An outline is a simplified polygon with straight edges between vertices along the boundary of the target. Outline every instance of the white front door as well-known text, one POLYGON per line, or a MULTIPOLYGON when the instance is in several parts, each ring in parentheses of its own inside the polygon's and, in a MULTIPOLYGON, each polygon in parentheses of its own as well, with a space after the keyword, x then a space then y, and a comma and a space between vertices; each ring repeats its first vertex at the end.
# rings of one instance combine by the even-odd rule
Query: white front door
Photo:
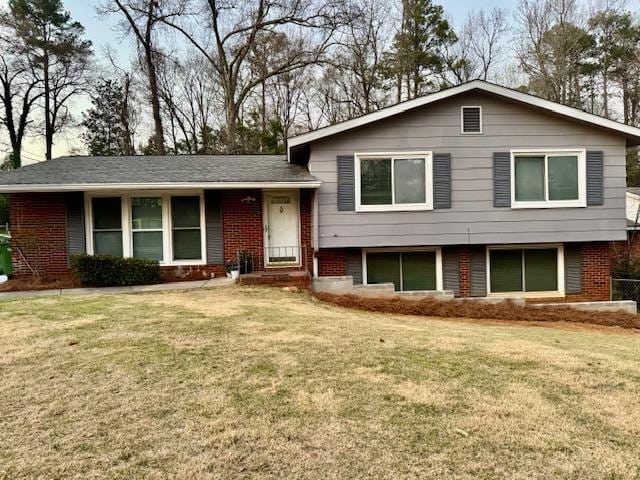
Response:
POLYGON ((298 264, 300 257, 299 234, 299 218, 298 191, 264 191, 264 198, 265 262, 268 265, 298 264))

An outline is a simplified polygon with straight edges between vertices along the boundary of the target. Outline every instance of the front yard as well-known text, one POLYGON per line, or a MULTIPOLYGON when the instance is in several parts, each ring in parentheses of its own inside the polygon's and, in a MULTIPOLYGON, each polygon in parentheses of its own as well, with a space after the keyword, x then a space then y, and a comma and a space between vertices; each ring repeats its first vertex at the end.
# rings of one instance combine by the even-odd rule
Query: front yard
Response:
POLYGON ((640 476, 640 337, 635 331, 568 325, 559 327, 419 318, 357 312, 322 304, 303 294, 293 294, 274 289, 226 288, 191 292, 85 297, 57 297, 0 303, 0 478, 390 478, 631 479, 640 476))

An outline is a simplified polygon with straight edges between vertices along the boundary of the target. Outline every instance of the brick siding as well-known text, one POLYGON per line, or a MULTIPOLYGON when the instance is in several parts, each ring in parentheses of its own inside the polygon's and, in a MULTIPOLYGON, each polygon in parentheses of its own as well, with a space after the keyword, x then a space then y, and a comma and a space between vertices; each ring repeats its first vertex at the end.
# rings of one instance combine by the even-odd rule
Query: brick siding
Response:
POLYGON ((10 209, 11 235, 13 272, 15 276, 31 275, 37 273, 44 277, 56 277, 68 275, 66 232, 66 206, 64 194, 60 193, 21 193, 9 195, 10 209))
POLYGON ((320 249, 318 253, 318 258, 319 276, 341 276, 346 275, 346 255, 344 249, 320 249))

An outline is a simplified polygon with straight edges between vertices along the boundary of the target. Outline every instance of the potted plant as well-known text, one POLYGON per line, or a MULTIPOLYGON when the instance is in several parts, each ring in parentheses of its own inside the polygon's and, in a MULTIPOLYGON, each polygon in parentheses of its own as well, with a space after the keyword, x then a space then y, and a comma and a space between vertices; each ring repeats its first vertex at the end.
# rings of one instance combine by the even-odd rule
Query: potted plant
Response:
POLYGON ((227 273, 227 277, 234 279, 238 278, 240 273, 239 268, 238 261, 236 260, 229 260, 225 263, 226 273, 227 273))

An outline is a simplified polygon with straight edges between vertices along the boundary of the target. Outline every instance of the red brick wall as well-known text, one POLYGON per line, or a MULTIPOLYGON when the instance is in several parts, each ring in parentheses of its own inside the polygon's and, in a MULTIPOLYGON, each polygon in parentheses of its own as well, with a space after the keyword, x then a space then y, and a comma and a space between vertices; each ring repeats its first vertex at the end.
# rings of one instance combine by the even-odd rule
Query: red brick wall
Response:
MULTIPOLYGON (((235 259, 239 251, 248 250, 252 255, 256 266, 263 262, 264 250, 264 234, 262 192, 258 190, 228 190, 223 192, 222 200, 223 210, 223 227, 225 260, 235 259)), ((304 269, 306 264, 307 271, 312 271, 313 265, 312 222, 312 213, 313 193, 310 189, 299 190, 300 200, 300 223, 302 267, 287 267, 269 268, 269 271, 287 271, 304 269)))
POLYGON ((33 274, 35 269, 43 277, 60 276, 68 273, 66 235, 66 206, 64 194, 60 193, 22 193, 10 195, 10 216, 12 239, 12 258, 14 275, 19 276, 33 274))
MULTIPOLYGON (((611 264, 610 255, 610 245, 606 242, 584 243, 581 248, 582 264, 582 297, 594 301, 601 300, 605 301, 610 299, 610 268, 611 264)), ((573 295, 568 296, 573 298, 573 295)))
POLYGON ((318 253, 318 258, 319 276, 341 276, 346 275, 346 258, 344 249, 320 249, 318 253))

